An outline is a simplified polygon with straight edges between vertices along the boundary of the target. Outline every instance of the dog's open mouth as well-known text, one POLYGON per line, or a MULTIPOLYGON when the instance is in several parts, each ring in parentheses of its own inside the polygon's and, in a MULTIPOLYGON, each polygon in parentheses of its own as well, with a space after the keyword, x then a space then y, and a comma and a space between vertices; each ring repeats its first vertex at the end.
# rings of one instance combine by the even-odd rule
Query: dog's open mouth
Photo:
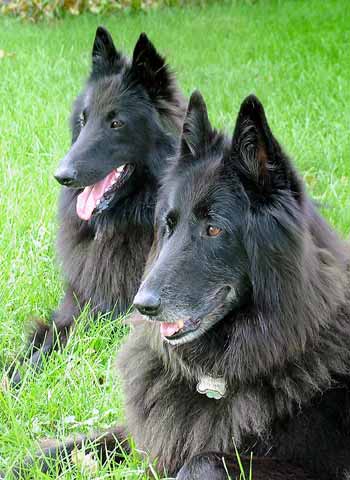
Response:
POLYGON ((82 219, 88 221, 92 216, 94 214, 100 213, 109 207, 116 193, 127 180, 135 168, 132 164, 125 164, 110 172, 105 178, 93 185, 85 187, 83 191, 77 197, 76 211, 78 216, 82 219))
POLYGON ((191 332, 193 332, 199 328, 201 322, 200 318, 194 319, 189 317, 188 319, 170 323, 165 322, 161 322, 160 327, 161 336, 167 340, 176 340, 184 337, 191 332))

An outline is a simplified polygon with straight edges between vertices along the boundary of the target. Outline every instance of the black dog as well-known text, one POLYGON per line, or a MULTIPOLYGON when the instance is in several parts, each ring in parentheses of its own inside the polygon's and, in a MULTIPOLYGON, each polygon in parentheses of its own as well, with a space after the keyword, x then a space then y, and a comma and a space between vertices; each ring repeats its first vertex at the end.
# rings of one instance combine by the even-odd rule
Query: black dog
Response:
MULTIPOLYGON (((65 296, 59 309, 53 316, 52 325, 38 323, 32 341, 36 351, 31 359, 33 364, 39 363, 42 353, 49 353, 57 343, 58 336, 61 346, 65 343, 71 327, 85 305, 89 304, 93 313, 113 312, 115 317, 126 311, 131 304, 140 282, 153 237, 154 210, 159 178, 169 156, 174 154, 180 134, 185 109, 183 99, 171 72, 146 35, 142 34, 136 44, 131 62, 116 50, 110 34, 100 26, 96 33, 92 54, 92 70, 85 89, 75 102, 72 118, 72 147, 58 168, 55 177, 64 187, 61 192, 59 215, 58 251, 67 285, 65 296)), ((14 378, 14 382, 19 381, 18 373, 14 378)))
POLYGON ((158 459, 157 465, 181 479, 227 479, 225 466, 234 479, 237 471, 232 452, 234 439, 241 453, 254 453, 253 479, 291 478, 343 479, 350 468, 350 287, 350 246, 339 239, 317 212, 293 166, 270 131, 262 105, 254 96, 249 97, 242 103, 232 140, 213 130, 208 120, 205 103, 197 92, 191 98, 182 139, 182 151, 175 168, 166 177, 157 212, 157 245, 145 279, 134 301, 137 308, 153 320, 152 324, 139 327, 131 334, 120 355, 119 361, 125 386, 128 427, 138 447, 158 459))
MULTIPOLYGON (((184 126, 179 158, 165 178, 156 213, 157 234, 145 278, 133 303, 150 320, 135 326, 119 355, 119 366, 124 383, 127 429, 119 428, 95 438, 103 456, 121 441, 128 452, 127 434, 132 435, 139 450, 147 451, 162 475, 164 471, 180 480, 221 480, 239 477, 239 466, 234 454, 234 442, 243 456, 242 462, 247 472, 250 460, 243 455, 253 453, 253 479, 258 480, 345 479, 350 467, 350 329, 350 247, 336 235, 317 212, 293 166, 270 131, 262 105, 254 96, 243 101, 232 140, 214 131, 209 122, 204 101, 198 93, 193 93, 184 126)), ((87 439, 81 438, 47 449, 44 455, 59 456, 66 448, 69 453, 87 439)))

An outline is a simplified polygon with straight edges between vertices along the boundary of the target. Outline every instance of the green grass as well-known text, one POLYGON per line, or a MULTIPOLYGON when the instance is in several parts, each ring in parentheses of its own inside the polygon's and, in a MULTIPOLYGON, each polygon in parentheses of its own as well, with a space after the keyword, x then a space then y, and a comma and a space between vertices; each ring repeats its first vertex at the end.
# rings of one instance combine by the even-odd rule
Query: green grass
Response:
MULTIPOLYGON (((177 72, 180 83, 187 94, 198 87, 205 96, 213 123, 231 132, 240 103, 247 94, 254 92, 262 99, 274 132, 294 158, 305 178, 310 192, 323 206, 324 214, 343 236, 348 235, 350 223, 350 77, 349 34, 350 12, 348 0, 287 0, 283 1, 271 0, 251 4, 239 1, 204 8, 162 10, 148 14, 98 18, 89 16, 67 19, 62 23, 31 25, 4 18, 0 19, 0 49, 13 55, 0 58, 0 321, 0 360, 14 359, 22 347, 27 319, 31 315, 47 316, 57 305, 63 292, 58 265, 55 260, 56 200, 59 188, 51 176, 59 160, 69 148, 70 138, 67 121, 71 104, 89 69, 91 48, 96 26, 102 22, 113 32, 117 46, 130 53, 140 31, 146 31, 177 72)), ((124 333, 123 326, 113 331, 109 323, 102 320, 90 330, 78 329, 63 354, 54 354, 39 376, 27 374, 19 390, 10 390, 4 381, 0 387, 0 469, 7 469, 16 461, 35 448, 35 439, 47 436, 63 436, 77 431, 102 428, 112 425, 123 418, 122 398, 113 366, 115 354, 124 333)), ((98 478, 146 478, 136 452, 124 466, 110 474, 101 467, 98 472, 98 478)), ((88 478, 72 471, 61 478, 88 478)), ((32 475, 37 479, 48 477, 37 472, 32 475)))

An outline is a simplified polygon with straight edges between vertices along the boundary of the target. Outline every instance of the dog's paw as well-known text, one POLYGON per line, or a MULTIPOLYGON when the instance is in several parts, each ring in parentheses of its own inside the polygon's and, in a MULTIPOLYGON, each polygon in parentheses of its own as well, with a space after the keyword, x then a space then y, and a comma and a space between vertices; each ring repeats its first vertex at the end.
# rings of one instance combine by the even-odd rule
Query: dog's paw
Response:
POLYGON ((186 465, 184 465, 180 470, 177 475, 175 480, 189 480, 194 478, 191 474, 191 473, 188 469, 186 465))
POLYGON ((176 480, 227 480, 227 475, 221 464, 210 461, 206 456, 197 455, 194 457, 181 468, 176 477, 176 480))

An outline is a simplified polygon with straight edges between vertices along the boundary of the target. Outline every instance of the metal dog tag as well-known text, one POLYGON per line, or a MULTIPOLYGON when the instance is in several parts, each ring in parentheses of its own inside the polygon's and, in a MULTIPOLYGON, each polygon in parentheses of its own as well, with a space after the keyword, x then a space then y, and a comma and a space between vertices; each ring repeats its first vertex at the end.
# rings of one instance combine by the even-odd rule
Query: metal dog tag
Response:
POLYGON ((212 377, 208 375, 205 375, 200 378, 196 388, 198 393, 203 394, 212 399, 218 400, 224 397, 226 393, 226 380, 222 377, 212 377))

